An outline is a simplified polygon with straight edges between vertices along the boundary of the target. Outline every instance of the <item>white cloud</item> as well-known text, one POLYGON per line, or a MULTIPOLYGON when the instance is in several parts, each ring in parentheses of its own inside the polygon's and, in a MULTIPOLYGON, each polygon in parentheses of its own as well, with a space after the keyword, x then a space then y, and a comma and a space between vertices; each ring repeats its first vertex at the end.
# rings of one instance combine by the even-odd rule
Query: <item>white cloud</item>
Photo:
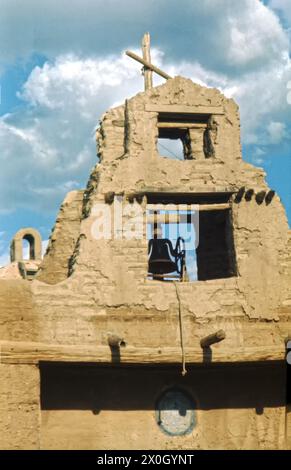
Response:
POLYGON ((285 123, 272 121, 268 124, 267 129, 271 145, 272 144, 279 144, 286 136, 286 127, 285 123))
POLYGON ((288 47, 288 39, 281 26, 277 16, 259 1, 249 0, 245 2, 245 7, 242 15, 233 14, 229 17, 230 31, 230 36, 231 40, 228 54, 230 60, 239 65, 250 64, 251 62, 262 63, 263 60, 266 63, 270 59, 274 59, 276 55, 280 58, 281 52, 288 47))
MULTIPOLYGON (((0 118, 0 139, 2 149, 1 158, 3 170, 0 175, 0 209, 10 210, 21 207, 27 207, 37 210, 55 210, 67 191, 85 185, 91 167, 97 162, 95 145, 94 130, 102 113, 116 101, 123 101, 125 97, 141 90, 142 80, 139 67, 131 60, 123 55, 99 59, 83 59, 71 55, 58 57, 54 63, 46 63, 42 68, 36 67, 32 72, 19 95, 26 103, 26 107, 0 118)), ((159 55, 154 53, 154 57, 159 55)))
POLYGON ((105 94, 111 93, 113 88, 120 87, 124 83, 137 78, 137 66, 123 54, 122 56, 116 56, 97 60, 92 58, 82 59, 73 55, 59 56, 53 64, 45 63, 42 68, 36 67, 30 75, 29 79, 24 85, 22 93, 18 93, 21 97, 33 105, 43 106, 52 110, 73 108, 78 107, 80 113, 82 118, 90 120, 96 115, 96 100, 101 88, 105 94))
POLYGON ((0 42, 2 46, 2 63, 13 63, 17 58, 26 59, 34 53, 42 54, 52 60, 58 56, 73 52, 81 57, 95 56, 104 57, 121 50, 131 42, 136 48, 144 31, 150 31, 155 45, 165 51, 171 60, 176 60, 182 57, 191 61, 195 58, 207 68, 216 68, 221 70, 226 67, 232 73, 234 68, 249 67, 256 69, 264 63, 274 60, 287 46, 288 39, 281 27, 275 14, 259 0, 205 0, 201 1, 185 0, 149 0, 145 2, 133 0, 51 0, 26 0, 24 9, 22 0, 0 0, 1 15, 0 20, 0 42))

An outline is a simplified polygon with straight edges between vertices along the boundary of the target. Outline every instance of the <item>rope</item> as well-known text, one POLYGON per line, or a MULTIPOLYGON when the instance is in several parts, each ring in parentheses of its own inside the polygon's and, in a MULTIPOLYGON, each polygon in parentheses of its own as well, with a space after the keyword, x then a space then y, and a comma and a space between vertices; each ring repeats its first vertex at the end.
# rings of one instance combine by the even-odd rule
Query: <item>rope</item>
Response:
POLYGON ((177 283, 175 281, 173 282, 175 287, 177 299, 179 307, 179 320, 180 334, 180 338, 182 354, 182 376, 185 376, 187 372, 186 367, 186 362, 184 344, 183 324, 182 314, 181 303, 181 301, 177 285, 177 283))

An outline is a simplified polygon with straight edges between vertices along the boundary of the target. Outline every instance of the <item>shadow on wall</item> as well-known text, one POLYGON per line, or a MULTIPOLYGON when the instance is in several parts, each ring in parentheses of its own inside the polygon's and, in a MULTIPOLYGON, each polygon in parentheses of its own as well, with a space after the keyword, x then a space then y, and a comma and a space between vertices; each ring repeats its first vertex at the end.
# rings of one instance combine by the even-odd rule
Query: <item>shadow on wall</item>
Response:
POLYGON ((184 388, 193 398, 197 404, 197 408, 202 410, 236 408, 255 408, 258 415, 262 413, 265 407, 275 407, 284 406, 286 401, 286 367, 284 363, 264 364, 250 364, 230 365, 223 364, 207 366, 187 367, 188 371, 186 376, 182 378, 179 365, 167 367, 139 366, 97 366, 93 364, 54 364, 42 363, 40 367, 41 375, 41 406, 43 410, 153 410, 160 394, 169 387, 175 387, 184 388))

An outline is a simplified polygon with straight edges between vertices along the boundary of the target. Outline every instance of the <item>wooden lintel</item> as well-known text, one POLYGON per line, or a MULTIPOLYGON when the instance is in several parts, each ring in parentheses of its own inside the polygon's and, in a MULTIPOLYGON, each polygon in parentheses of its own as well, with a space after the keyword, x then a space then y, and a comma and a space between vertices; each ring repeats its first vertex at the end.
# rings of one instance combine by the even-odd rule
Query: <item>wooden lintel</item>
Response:
MULTIPOLYGON (((181 349, 179 346, 175 347, 147 348, 138 348, 127 346, 119 350, 116 359, 109 346, 94 346, 51 344, 28 342, 20 342, 0 341, 1 360, 0 364, 36 364, 42 361, 55 362, 72 362, 111 363, 117 360, 124 364, 175 364, 181 363, 181 349)), ((282 345, 238 348, 226 349, 218 345, 213 346, 211 355, 207 356, 207 351, 203 351, 201 347, 193 348, 185 348, 186 359, 188 364, 208 362, 229 362, 281 361, 285 360, 285 345, 282 341, 282 345)))
POLYGON ((146 104, 145 109, 146 111, 162 113, 169 113, 192 114, 203 114, 207 115, 220 114, 224 114, 223 107, 221 106, 199 106, 177 105, 164 105, 146 104))
POLYGON ((148 204, 146 208, 150 211, 176 211, 176 213, 171 213, 167 212, 163 214, 147 214, 147 223, 153 223, 155 217, 158 223, 170 223, 187 222, 187 213, 181 214, 182 211, 187 211, 188 213, 192 213, 198 211, 200 212, 205 211, 210 211, 229 210, 231 207, 230 203, 223 203, 219 204, 188 204, 190 205, 179 204, 175 205, 171 204, 167 205, 157 204, 148 204), (178 210, 181 213, 177 213, 178 210))
POLYGON ((205 129, 207 128, 207 124, 205 123, 177 122, 158 122, 158 128, 172 128, 177 129, 175 128, 184 129, 205 129))

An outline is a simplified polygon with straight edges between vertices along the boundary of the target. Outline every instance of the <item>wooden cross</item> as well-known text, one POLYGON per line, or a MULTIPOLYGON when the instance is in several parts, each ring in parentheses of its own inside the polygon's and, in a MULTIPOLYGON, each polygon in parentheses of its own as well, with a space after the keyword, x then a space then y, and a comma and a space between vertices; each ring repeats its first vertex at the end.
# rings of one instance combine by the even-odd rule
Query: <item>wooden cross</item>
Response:
POLYGON ((160 69, 151 63, 150 44, 150 33, 145 33, 142 40, 142 47, 143 57, 140 57, 134 53, 130 51, 126 51, 126 55, 143 64, 144 82, 145 86, 145 90, 149 89, 153 87, 152 74, 154 72, 166 79, 170 79, 171 77, 160 69))

